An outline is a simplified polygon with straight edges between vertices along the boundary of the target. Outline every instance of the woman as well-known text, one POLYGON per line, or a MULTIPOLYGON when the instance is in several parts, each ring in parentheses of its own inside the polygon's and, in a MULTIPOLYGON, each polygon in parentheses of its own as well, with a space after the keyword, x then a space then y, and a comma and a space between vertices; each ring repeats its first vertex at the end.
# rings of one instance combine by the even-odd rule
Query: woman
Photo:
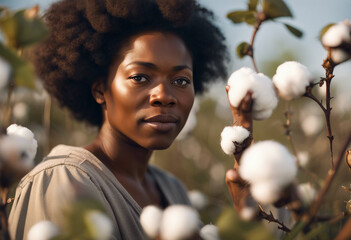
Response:
MULTIPOLYGON (((13 207, 10 216, 10 232, 13 239, 25 239, 28 231, 36 222, 43 220, 59 221, 60 209, 66 200, 61 193, 60 186, 68 183, 83 194, 94 196, 102 203, 114 223, 114 239, 145 239, 138 217, 144 206, 152 204, 164 207, 173 204, 189 204, 186 192, 182 184, 170 174, 148 164, 152 151, 169 147, 184 125, 194 100, 194 95, 203 91, 207 83, 225 75, 226 49, 223 36, 217 27, 213 25, 211 12, 199 6, 195 1, 185 0, 105 0, 64 0, 52 5, 44 17, 51 30, 51 35, 35 52, 35 65, 39 76, 42 80, 47 91, 72 112, 77 119, 82 120, 99 127, 99 133, 93 142, 83 147, 74 147, 62 145, 55 147, 44 161, 22 179, 17 189, 13 207)), ((227 176, 235 178, 235 171, 227 176)))

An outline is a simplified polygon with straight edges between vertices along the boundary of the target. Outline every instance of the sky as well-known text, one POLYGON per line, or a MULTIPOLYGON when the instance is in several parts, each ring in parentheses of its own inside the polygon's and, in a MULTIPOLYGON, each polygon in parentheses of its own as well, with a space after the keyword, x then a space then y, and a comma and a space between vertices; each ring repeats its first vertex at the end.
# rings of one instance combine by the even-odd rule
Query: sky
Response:
MULTIPOLYGON (((324 71, 321 65, 326 55, 326 51, 321 45, 318 38, 320 30, 327 24, 339 22, 347 19, 351 19, 351 0, 285 0, 293 15, 293 18, 278 18, 279 21, 288 23, 298 28, 304 32, 304 37, 299 39, 290 34, 283 25, 275 22, 268 22, 263 24, 257 35, 254 46, 255 56, 260 69, 260 62, 269 61, 282 54, 287 51, 294 53, 295 60, 300 62, 308 67, 313 74, 323 77, 324 71)), ((243 66, 252 67, 250 59, 247 57, 243 59, 237 59, 235 52, 236 46, 243 41, 249 42, 253 29, 251 26, 244 24, 234 24, 225 16, 228 12, 236 10, 246 10, 246 4, 247 0, 197 0, 202 4, 214 11, 216 18, 217 25, 221 28, 226 37, 232 61, 229 67, 230 71, 234 71, 243 66)), ((4 5, 13 9, 27 8, 32 6, 38 4, 43 11, 55 0, 0 0, 0 5, 4 5)), ((338 66, 335 70, 335 81, 339 85, 347 84, 351 90, 351 60, 338 66)))

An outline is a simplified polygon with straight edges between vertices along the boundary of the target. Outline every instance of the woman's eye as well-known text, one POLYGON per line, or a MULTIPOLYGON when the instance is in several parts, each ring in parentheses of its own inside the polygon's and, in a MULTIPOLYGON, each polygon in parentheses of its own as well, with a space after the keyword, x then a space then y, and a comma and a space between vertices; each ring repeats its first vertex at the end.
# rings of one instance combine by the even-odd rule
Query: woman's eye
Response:
POLYGON ((183 78, 178 78, 180 79, 176 79, 173 81, 173 85, 174 84, 178 86, 184 87, 190 84, 191 83, 190 80, 183 78))
POLYGON ((136 82, 141 83, 149 81, 147 80, 149 79, 145 76, 141 75, 137 75, 129 77, 129 79, 132 79, 136 82))

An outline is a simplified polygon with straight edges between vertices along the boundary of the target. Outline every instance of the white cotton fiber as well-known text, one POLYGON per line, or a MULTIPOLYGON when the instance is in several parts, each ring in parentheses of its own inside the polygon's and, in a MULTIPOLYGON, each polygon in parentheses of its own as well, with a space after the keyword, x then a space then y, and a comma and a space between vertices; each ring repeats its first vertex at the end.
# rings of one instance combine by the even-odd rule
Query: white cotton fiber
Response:
POLYGON ((250 133, 248 130, 240 126, 228 126, 223 129, 223 130, 221 134, 221 142, 220 144, 223 151, 228 155, 233 155, 235 152, 236 148, 234 142, 241 143, 247 138, 249 137, 250 133))
POLYGON ((272 82, 268 77, 261 73, 258 74, 251 69, 246 67, 244 67, 232 73, 232 74, 228 80, 228 86, 230 87, 228 93, 230 104, 234 107, 238 107, 240 103, 245 96, 250 90, 252 93, 253 103, 253 107, 252 111, 253 115, 253 119, 260 120, 267 119, 278 104, 278 100, 272 82))
POLYGON ((332 60, 335 64, 338 64, 343 62, 347 60, 351 57, 349 53, 348 53, 344 50, 340 48, 335 48, 337 49, 332 49, 331 52, 331 56, 330 56, 332 60))
POLYGON ((306 92, 306 88, 313 80, 312 76, 307 67, 298 62, 294 61, 289 61, 282 64, 277 68, 276 73, 273 77, 273 83, 278 90, 278 95, 282 98, 288 101, 295 99, 302 96, 306 92))
POLYGON ((260 203, 265 204, 270 204, 275 202, 280 199, 279 198, 282 190, 283 190, 277 183, 273 182, 264 182, 260 183, 256 183, 250 186, 251 193, 253 198, 260 203))
POLYGON ((53 223, 49 221, 41 221, 32 226, 28 232, 27 239, 30 240, 49 240, 54 238, 58 236, 59 234, 59 228, 53 223))
POLYGON ((153 205, 149 205, 149 206, 144 207, 140 216, 140 222, 142 226, 144 231, 149 238, 152 239, 156 238, 159 234, 159 233, 161 222, 163 212, 160 208, 153 205))
POLYGON ((160 229, 160 233, 161 239, 166 240, 176 240, 189 239, 200 230, 200 217, 197 211, 189 206, 183 205, 171 205, 164 210, 161 223, 160 229))
POLYGON ((204 240, 220 240, 219 231, 218 227, 212 224, 208 224, 204 226, 203 226, 200 231, 199 233, 200 237, 204 240))
POLYGON ((351 20, 347 19, 345 21, 335 24, 328 29, 324 34, 321 39, 323 45, 327 47, 336 47, 340 46, 342 42, 346 42, 351 43, 351 31, 350 33, 351 26, 350 21, 351 20))
POLYGON ((299 196, 303 203, 306 207, 310 205, 314 199, 317 193, 316 189, 313 187, 311 183, 307 182, 308 183, 303 183, 298 185, 297 190, 299 196))
POLYGON ((251 193, 256 200, 263 203, 273 203, 279 196, 280 192, 294 180, 297 172, 297 168, 294 156, 288 151, 286 147, 279 143, 271 140, 267 140, 256 143, 245 150, 242 156, 240 164, 239 173, 242 178, 250 183, 251 187, 251 193))

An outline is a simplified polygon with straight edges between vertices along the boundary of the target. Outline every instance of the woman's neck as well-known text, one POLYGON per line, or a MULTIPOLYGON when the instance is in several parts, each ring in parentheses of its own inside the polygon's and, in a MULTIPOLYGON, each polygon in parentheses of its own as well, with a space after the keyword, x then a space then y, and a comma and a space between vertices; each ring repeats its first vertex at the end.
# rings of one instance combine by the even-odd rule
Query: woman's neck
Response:
POLYGON ((146 149, 137 144, 138 143, 133 142, 120 132, 115 131, 108 125, 103 125, 99 132, 99 133, 95 140, 90 144, 84 147, 91 152, 98 158, 117 176, 131 178, 137 181, 142 182, 145 178, 146 173, 149 160, 153 150, 146 149))

